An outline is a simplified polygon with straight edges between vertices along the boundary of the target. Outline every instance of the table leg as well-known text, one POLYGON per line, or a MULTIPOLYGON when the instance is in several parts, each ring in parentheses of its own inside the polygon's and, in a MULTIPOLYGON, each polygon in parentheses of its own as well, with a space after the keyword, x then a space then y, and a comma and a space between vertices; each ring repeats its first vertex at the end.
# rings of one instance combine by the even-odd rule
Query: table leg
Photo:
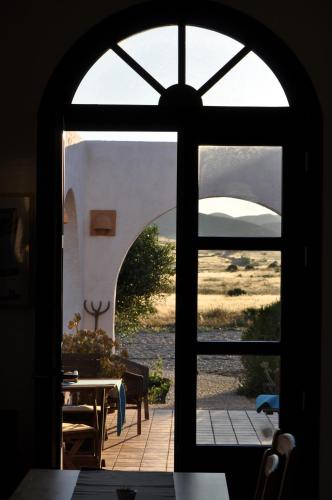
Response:
POLYGON ((99 455, 99 466, 101 469, 102 465, 102 458, 101 458, 105 436, 105 411, 106 389, 102 387, 101 392, 101 399, 100 403, 101 405, 100 426, 101 426, 100 431, 100 436, 99 451, 98 449, 99 455))

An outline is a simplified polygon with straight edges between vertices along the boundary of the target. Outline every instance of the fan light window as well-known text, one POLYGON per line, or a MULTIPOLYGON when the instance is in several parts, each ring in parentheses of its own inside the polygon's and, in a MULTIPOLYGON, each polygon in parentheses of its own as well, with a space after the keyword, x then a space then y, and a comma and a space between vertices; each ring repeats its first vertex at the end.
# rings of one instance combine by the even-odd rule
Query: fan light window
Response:
POLYGON ((81 82, 74 96, 73 104, 113 104, 158 105, 160 99, 169 87, 190 86, 197 96, 202 98, 203 105, 214 106, 242 106, 283 107, 288 106, 288 101, 279 81, 271 70, 250 48, 227 36, 214 31, 187 25, 184 31, 175 26, 167 26, 152 29, 133 35, 112 46, 90 69, 81 82))

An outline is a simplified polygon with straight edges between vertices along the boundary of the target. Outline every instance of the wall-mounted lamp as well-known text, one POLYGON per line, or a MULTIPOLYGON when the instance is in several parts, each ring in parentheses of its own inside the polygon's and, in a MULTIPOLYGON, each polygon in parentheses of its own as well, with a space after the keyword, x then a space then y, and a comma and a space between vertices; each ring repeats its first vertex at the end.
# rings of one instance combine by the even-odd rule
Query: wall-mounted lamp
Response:
POLYGON ((116 210, 90 210, 90 236, 115 236, 116 224, 116 210))

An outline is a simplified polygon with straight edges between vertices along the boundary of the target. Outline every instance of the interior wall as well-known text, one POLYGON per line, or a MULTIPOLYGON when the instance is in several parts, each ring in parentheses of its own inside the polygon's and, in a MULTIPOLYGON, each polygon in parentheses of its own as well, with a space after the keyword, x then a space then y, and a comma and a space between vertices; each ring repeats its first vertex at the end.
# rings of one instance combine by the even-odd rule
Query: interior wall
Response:
MULTIPOLYGON (((35 192, 37 117, 38 108, 43 91, 52 72, 65 53, 87 30, 116 10, 138 2, 131 0, 104 0, 73 2, 59 0, 55 2, 13 0, 2 5, 0 22, 1 52, 1 74, 0 84, 2 101, 1 111, 0 192, 35 192)), ((305 67, 314 85, 321 103, 324 123, 324 188, 322 194, 322 201, 324 209, 323 266, 323 303, 322 369, 321 468, 321 500, 329 499, 332 488, 329 453, 332 445, 332 430, 329 422, 332 406, 330 395, 332 343, 330 331, 330 298, 332 294, 332 261, 330 257, 332 244, 332 199, 330 195, 332 180, 332 144, 330 140, 332 125, 332 79, 330 63, 331 45, 330 27, 331 17, 329 3, 322 0, 314 2, 307 0, 280 0, 276 3, 263 0, 225 0, 224 3, 251 15, 280 36, 305 67)), ((0 410, 13 410, 17 417, 17 430, 24 439, 17 439, 16 467, 23 470, 30 466, 33 447, 33 367, 34 309, 33 304, 30 308, 15 310, 1 310, 0 325, 2 341, 1 386, 0 410)), ((320 335, 317 330, 313 335, 320 335)))

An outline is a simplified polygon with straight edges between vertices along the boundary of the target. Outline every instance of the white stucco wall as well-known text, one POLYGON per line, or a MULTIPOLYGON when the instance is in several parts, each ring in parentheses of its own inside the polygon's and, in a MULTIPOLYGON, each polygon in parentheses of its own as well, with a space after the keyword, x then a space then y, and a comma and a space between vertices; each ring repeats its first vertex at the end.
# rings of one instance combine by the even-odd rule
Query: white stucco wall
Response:
MULTIPOLYGON (((77 216, 79 232, 79 249, 81 266, 82 292, 76 290, 76 302, 81 296, 81 307, 79 311, 73 311, 68 308, 74 301, 64 302, 64 328, 74 312, 80 312, 83 318, 82 325, 86 328, 94 328, 94 318, 82 309, 84 299, 97 305, 101 301, 105 306, 109 300, 112 306, 99 320, 99 326, 112 335, 114 331, 114 315, 115 293, 117 277, 126 253, 136 238, 147 224, 166 211, 175 206, 176 190, 176 147, 173 143, 106 142, 90 141, 68 147, 66 151, 65 194, 72 188, 77 199, 77 216), (90 236, 90 210, 117 210, 116 234, 114 237, 102 236, 90 236)), ((65 233, 64 250, 73 253, 73 249, 68 248, 65 233)), ((64 267, 64 277, 72 272, 64 267)), ((69 285, 68 276, 64 280, 64 287, 69 285)))
MULTIPOLYGON (((66 147, 65 164, 65 200, 75 198, 77 222, 77 230, 72 228, 75 222, 71 220, 65 225, 64 238, 64 279, 63 308, 64 330, 75 312, 81 312, 83 328, 94 328, 94 318, 82 309, 84 300, 97 306, 101 300, 103 310, 109 300, 111 308, 99 318, 99 326, 107 331, 110 336, 114 336, 114 319, 117 278, 127 252, 144 227, 176 205, 176 143, 158 142, 86 141, 66 147), (90 236, 90 210, 117 210, 116 236, 90 236), (79 265, 80 271, 79 276, 76 269, 79 265)), ((200 197, 221 196, 235 197, 259 203, 281 213, 280 189, 281 177, 281 149, 272 147, 258 148, 232 148, 214 148, 202 151, 200 165, 200 197)))
POLYGON ((82 302, 82 264, 80 256, 81 252, 78 236, 77 215, 75 197, 73 190, 69 188, 64 203, 64 209, 68 223, 64 223, 64 238, 63 261, 63 268, 65 271, 63 274, 63 303, 68 314, 64 317, 65 325, 71 319, 68 315, 70 311, 81 312, 82 302))
POLYGON ((68 322, 72 318, 74 313, 79 312, 82 316, 83 310, 84 282, 83 283, 84 271, 84 223, 85 213, 86 191, 87 185, 85 181, 88 166, 87 161, 87 150, 85 142, 81 142, 70 146, 66 148, 64 171, 64 207, 67 213, 69 221, 64 226, 63 257, 63 321, 64 331, 66 331, 68 322))

